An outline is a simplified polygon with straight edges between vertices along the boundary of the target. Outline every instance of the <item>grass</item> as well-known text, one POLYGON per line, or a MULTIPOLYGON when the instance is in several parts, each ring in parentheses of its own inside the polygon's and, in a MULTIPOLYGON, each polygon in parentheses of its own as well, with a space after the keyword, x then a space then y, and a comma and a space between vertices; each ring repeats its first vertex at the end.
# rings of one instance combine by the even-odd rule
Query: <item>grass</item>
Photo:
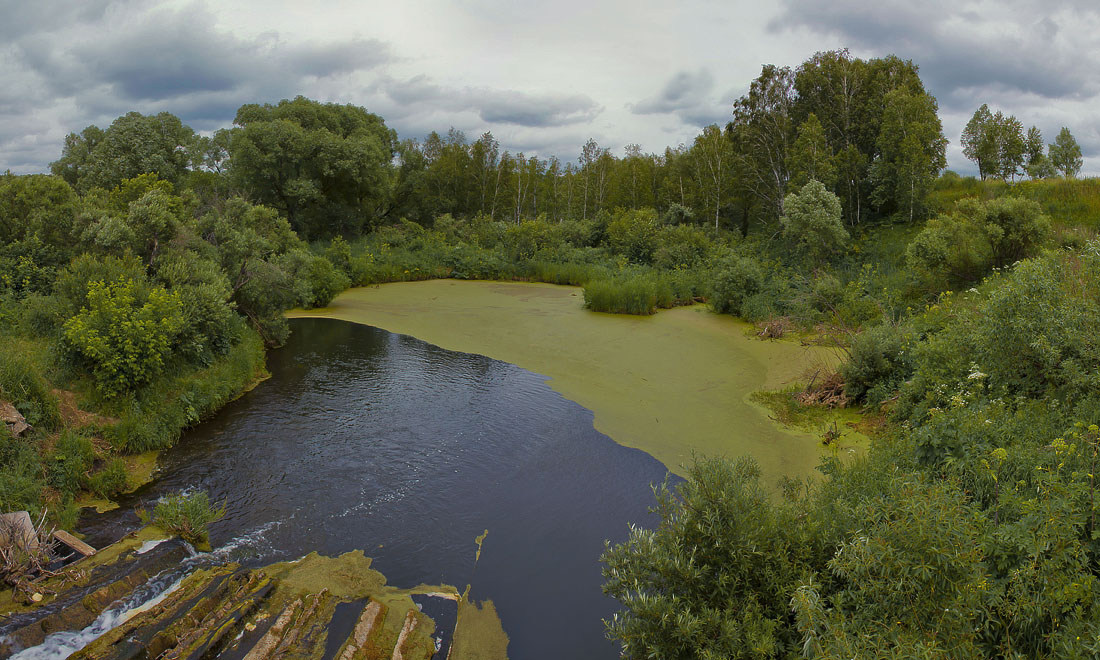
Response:
POLYGON ((1011 183, 995 180, 981 181, 973 177, 960 177, 948 172, 938 180, 929 198, 929 206, 936 213, 948 212, 959 199, 974 197, 992 199, 1007 196, 1017 196, 1038 202, 1056 225, 1092 229, 1100 227, 1100 178, 1062 179, 1063 178, 1022 181, 1011 183))
POLYGON ((0 397, 14 405, 32 426, 41 427, 47 430, 56 430, 61 424, 60 409, 58 399, 52 392, 49 384, 41 374, 44 372, 45 352, 39 344, 33 341, 11 338, 0 338, 0 397))
POLYGON ((196 545, 205 544, 209 541, 209 525, 223 518, 226 513, 226 506, 224 502, 219 505, 210 502, 207 492, 200 490, 185 494, 181 493, 171 495, 157 503, 153 512, 153 523, 162 529, 179 535, 184 540, 196 545))

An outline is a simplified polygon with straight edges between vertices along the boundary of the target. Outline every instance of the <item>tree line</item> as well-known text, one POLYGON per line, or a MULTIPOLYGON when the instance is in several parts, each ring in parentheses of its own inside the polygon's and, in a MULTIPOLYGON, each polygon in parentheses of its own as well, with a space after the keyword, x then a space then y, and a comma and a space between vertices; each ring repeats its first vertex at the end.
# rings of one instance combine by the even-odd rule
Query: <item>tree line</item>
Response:
POLYGON ((441 214, 517 221, 545 217, 553 221, 591 218, 601 210, 655 208, 662 216, 748 231, 753 225, 777 220, 783 213, 783 199, 813 178, 839 197, 847 225, 895 215, 914 220, 927 213, 922 200, 945 163, 945 144, 935 99, 925 91, 914 63, 893 56, 863 60, 843 50, 819 53, 795 68, 766 65, 744 96, 734 102, 729 123, 705 127, 693 141, 650 154, 631 143, 619 156, 590 138, 573 161, 509 151, 488 131, 471 141, 462 131, 433 132, 423 139, 401 138, 380 117, 358 106, 320 103, 301 97, 272 104, 249 104, 239 108, 232 127, 203 138, 168 112, 148 117, 132 111, 104 129, 91 126, 66 138, 62 155, 50 168, 81 194, 97 187, 106 190, 140 174, 153 173, 166 182, 229 194, 239 192, 284 214, 298 234, 307 239, 361 233, 403 217, 425 225, 441 214))
POLYGON ((1053 144, 1045 145, 1041 132, 1036 126, 1030 127, 1025 134, 1022 123, 1013 115, 1006 115, 999 111, 992 113, 987 104, 983 104, 974 114, 965 127, 961 137, 964 154, 978 166, 980 179, 985 180, 992 177, 1007 181, 1021 175, 1026 175, 1033 179, 1052 178, 1059 175, 1072 179, 1078 174, 1083 164, 1083 158, 1081 148, 1067 127, 1062 127, 1053 144))

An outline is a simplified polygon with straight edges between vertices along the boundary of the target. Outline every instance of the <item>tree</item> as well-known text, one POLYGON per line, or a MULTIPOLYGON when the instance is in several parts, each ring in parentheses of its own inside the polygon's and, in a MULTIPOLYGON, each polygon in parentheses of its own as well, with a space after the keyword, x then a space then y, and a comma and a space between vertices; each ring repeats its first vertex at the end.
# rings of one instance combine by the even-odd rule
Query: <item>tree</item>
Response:
POLYGON ((974 114, 965 127, 961 137, 964 155, 978 165, 980 179, 984 180, 992 173, 996 173, 1000 171, 995 127, 992 114, 987 104, 983 104, 974 114))
POLYGON ((758 467, 748 458, 734 464, 718 459, 700 460, 690 468, 688 481, 675 488, 666 483, 657 489, 657 511, 662 521, 651 530, 632 526, 627 542, 606 549, 603 558, 604 592, 621 602, 623 609, 606 622, 608 636, 621 643, 623 658, 660 658, 670 660, 698 658, 754 658, 787 657, 796 651, 798 632, 789 624, 791 591, 800 577, 810 571, 821 546, 799 519, 797 506, 778 502, 760 482, 758 467))
POLYGON ((783 236, 793 244, 794 251, 798 253, 812 265, 818 265, 831 256, 841 251, 850 238, 842 223, 840 202, 836 195, 828 191, 821 182, 811 180, 798 192, 787 195, 784 204, 784 214, 781 220, 783 236))
POLYGON ((732 121, 726 127, 735 147, 735 152, 742 161, 741 170, 745 172, 747 185, 773 217, 781 217, 789 177, 788 164, 788 151, 792 136, 792 109, 795 98, 794 75, 790 68, 765 65, 760 75, 752 82, 748 93, 735 101, 732 121))
POLYGON ((70 134, 66 139, 62 157, 50 165, 52 173, 63 178, 78 191, 83 193, 94 187, 109 189, 115 187, 123 180, 150 173, 177 185, 191 164, 196 137, 192 129, 182 124, 179 118, 167 112, 149 116, 131 112, 116 119, 105 132, 92 125, 79 135, 70 134))
POLYGON ((1014 179, 1017 174, 1024 168, 1027 147, 1021 122, 1013 115, 1004 116, 999 110, 994 116, 994 120, 998 150, 998 160, 1000 168, 998 174, 1002 180, 1014 179))
POLYGON ((815 114, 811 113, 798 129, 798 134, 790 153, 788 167, 791 177, 787 187, 792 191, 799 189, 812 179, 822 182, 826 187, 831 187, 836 182, 837 170, 834 155, 828 145, 823 127, 815 114))
POLYGON ((871 168, 874 185, 874 199, 879 205, 892 207, 904 213, 911 223, 923 210, 924 201, 937 175, 946 165, 945 149, 947 141, 943 136, 935 99, 927 94, 913 94, 901 87, 886 94, 886 105, 878 141, 880 155, 871 168))
POLYGON ((696 166, 700 185, 706 192, 707 207, 714 220, 715 229, 718 229, 720 211, 730 185, 734 156, 731 142, 717 125, 708 125, 695 140, 690 154, 696 166))
POLYGON ((358 106, 316 102, 300 96, 292 100, 284 100, 275 105, 244 105, 238 110, 230 143, 230 170, 233 177, 259 201, 283 212, 295 230, 305 237, 355 233, 377 221, 386 210, 391 184, 390 170, 396 149, 396 134, 386 127, 382 119, 358 106))
POLYGON ((1026 165, 1029 170, 1038 161, 1044 157, 1045 145, 1040 129, 1035 126, 1031 126, 1028 130, 1024 140, 1025 148, 1026 165))
POLYGON ((1083 164, 1083 160, 1081 148, 1067 127, 1062 127, 1053 144, 1049 145, 1049 157, 1054 168, 1066 178, 1075 178, 1083 164))

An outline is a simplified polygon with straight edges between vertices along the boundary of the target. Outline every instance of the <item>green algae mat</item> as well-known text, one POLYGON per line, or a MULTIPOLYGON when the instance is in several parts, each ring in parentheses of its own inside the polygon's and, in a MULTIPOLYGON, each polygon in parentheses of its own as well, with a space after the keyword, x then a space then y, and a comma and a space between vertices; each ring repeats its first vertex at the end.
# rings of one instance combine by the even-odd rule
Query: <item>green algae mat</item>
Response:
POLYGON ((682 476, 693 454, 734 457, 749 454, 757 460, 767 481, 774 483, 780 476, 809 476, 824 451, 816 434, 783 428, 769 417, 767 409, 749 400, 753 391, 784 387, 836 358, 831 351, 787 341, 764 341, 752 336, 752 327, 731 317, 713 314, 703 305, 666 310, 646 317, 596 313, 584 309, 582 289, 548 284, 446 280, 430 280, 351 289, 337 297, 328 308, 288 312, 290 318, 322 317, 350 321, 412 336, 449 350, 485 355, 546 376, 551 387, 565 397, 594 412, 595 428, 620 444, 645 451, 682 476))

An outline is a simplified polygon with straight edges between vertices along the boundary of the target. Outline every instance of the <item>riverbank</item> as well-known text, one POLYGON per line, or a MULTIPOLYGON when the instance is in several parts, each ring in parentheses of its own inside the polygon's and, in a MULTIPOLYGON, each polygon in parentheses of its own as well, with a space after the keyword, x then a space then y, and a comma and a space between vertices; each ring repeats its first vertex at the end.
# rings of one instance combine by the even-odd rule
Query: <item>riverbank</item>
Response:
POLYGON ((677 308, 642 317, 596 313, 584 309, 581 288, 535 283, 448 280, 431 280, 352 289, 338 296, 327 308, 289 311, 288 316, 298 318, 321 317, 356 322, 415 337, 449 350, 480 354, 544 375, 553 389, 595 413, 595 427, 619 443, 648 452, 681 477, 694 454, 733 457, 752 454, 768 480, 811 474, 825 450, 816 434, 780 427, 749 395, 759 389, 775 389, 794 383, 816 367, 837 360, 831 350, 784 341, 766 341, 752 337, 752 326, 728 316, 712 314, 704 305, 677 308))

